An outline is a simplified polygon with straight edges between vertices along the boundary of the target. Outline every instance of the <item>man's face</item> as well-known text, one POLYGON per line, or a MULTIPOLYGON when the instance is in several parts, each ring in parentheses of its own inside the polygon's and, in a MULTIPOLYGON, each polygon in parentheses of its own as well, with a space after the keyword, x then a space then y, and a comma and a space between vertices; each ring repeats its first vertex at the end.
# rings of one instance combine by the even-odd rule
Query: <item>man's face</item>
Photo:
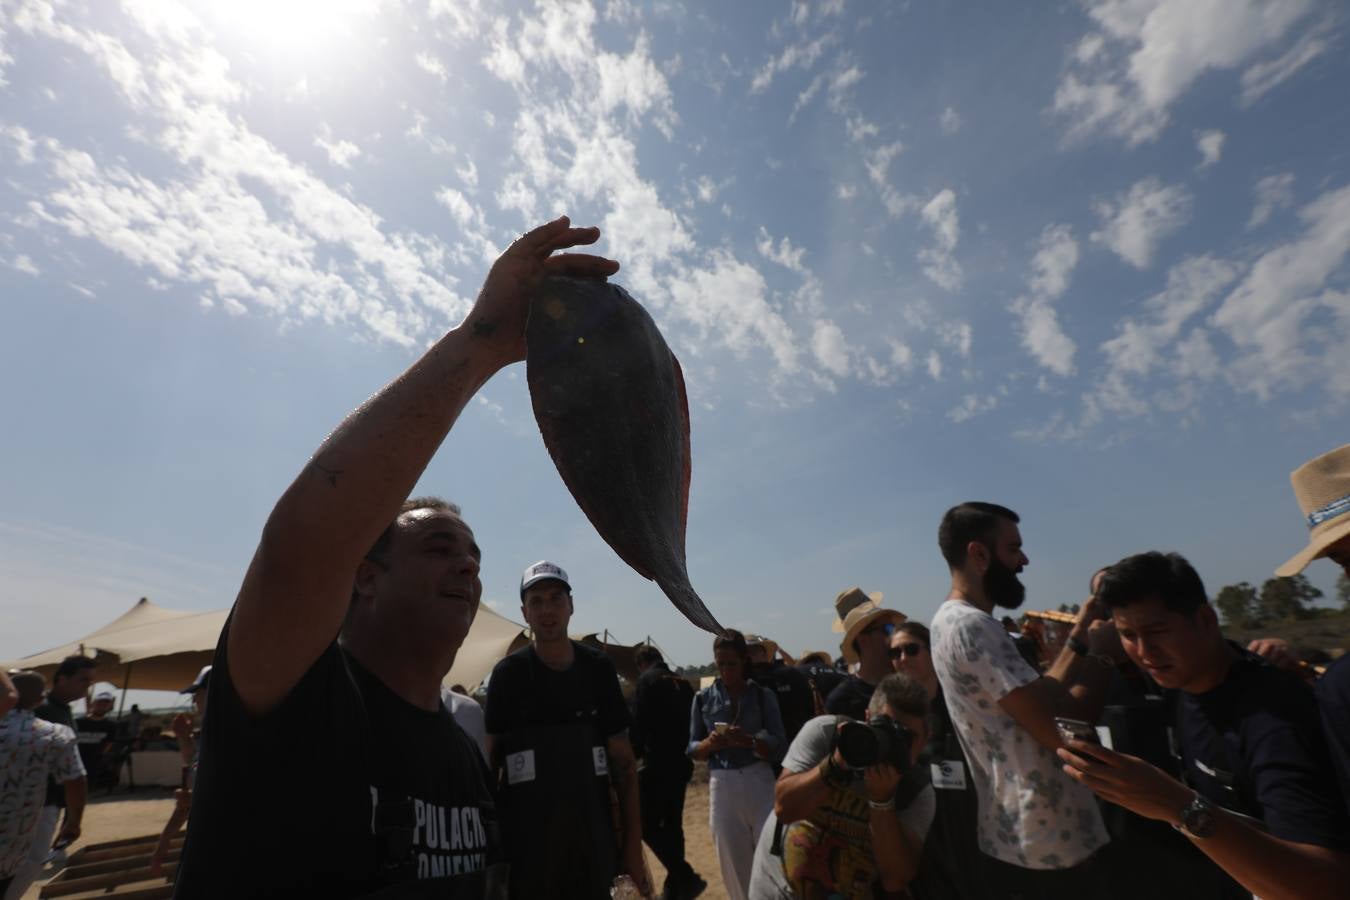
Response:
POLYGON ((373 615, 404 633, 444 639, 458 647, 469 630, 481 600, 482 586, 479 574, 481 553, 470 528, 461 518, 445 510, 419 509, 401 514, 383 561, 365 561, 357 580, 363 601, 371 601, 373 615))
POLYGON ((93 683, 94 670, 86 667, 78 670, 72 675, 55 677, 50 693, 51 697, 63 703, 69 703, 87 695, 93 683))
POLYGON ((747 647, 750 663, 753 665, 761 665, 769 662, 767 648, 762 644, 752 644, 747 647))
POLYGON ((1330 546, 1325 553, 1325 557, 1341 567, 1346 576, 1350 578, 1350 534, 1330 546))
POLYGON ((1025 588, 1017 576, 1030 561, 1023 551, 1021 534, 1017 524, 1001 519, 993 537, 986 549, 988 562, 981 581, 986 595, 995 606, 1011 609, 1019 608, 1025 599, 1025 588))
POLYGON ((865 667, 887 662, 890 637, 894 630, 894 623, 882 618, 871 622, 856 635, 855 642, 860 660, 865 667))
POLYGON ((567 587, 560 581, 548 579, 529 586, 522 598, 522 613, 536 640, 548 642, 567 639, 567 631, 573 611, 572 597, 567 587))
POLYGON ((928 686, 936 677, 930 653, 919 638, 900 629, 891 637, 889 650, 891 665, 895 672, 906 674, 928 686))
POLYGON ((714 662, 723 684, 733 687, 739 686, 745 681, 746 675, 744 662, 734 649, 727 647, 721 647, 714 651, 714 662))
POLYGON ((101 698, 93 701, 90 712, 92 717, 97 718, 103 718, 113 709, 114 703, 113 699, 101 698))
POLYGON ((1170 689, 1183 689, 1204 674, 1201 667, 1206 657, 1206 642, 1213 639, 1205 605, 1192 616, 1186 616, 1166 608, 1162 600, 1155 597, 1134 602, 1114 610, 1112 616, 1124 650, 1131 660, 1146 672, 1162 687, 1170 689))

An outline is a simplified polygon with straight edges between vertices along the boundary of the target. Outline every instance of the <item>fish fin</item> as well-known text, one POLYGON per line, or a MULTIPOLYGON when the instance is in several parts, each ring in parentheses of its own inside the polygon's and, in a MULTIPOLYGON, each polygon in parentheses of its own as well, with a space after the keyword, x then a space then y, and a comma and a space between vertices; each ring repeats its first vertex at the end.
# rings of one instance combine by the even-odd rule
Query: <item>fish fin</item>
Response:
POLYGON ((695 626, 711 633, 719 635, 725 631, 688 582, 687 578, 678 581, 657 578, 657 582, 668 598, 683 615, 695 626))
POLYGON ((691 465, 692 459, 690 437, 691 432, 687 393, 680 363, 672 350, 671 357, 679 401, 679 410, 682 426, 683 463, 681 509, 681 535, 686 534, 688 503, 691 480, 691 465))

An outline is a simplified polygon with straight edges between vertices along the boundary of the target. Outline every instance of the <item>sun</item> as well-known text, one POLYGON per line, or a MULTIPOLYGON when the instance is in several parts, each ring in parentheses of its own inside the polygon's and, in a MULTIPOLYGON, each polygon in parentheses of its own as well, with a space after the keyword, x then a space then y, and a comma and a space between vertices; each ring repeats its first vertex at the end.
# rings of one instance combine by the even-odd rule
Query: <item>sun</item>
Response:
POLYGON ((227 0, 207 4, 204 14, 220 31, 254 51, 305 57, 338 55, 369 33, 369 26, 380 12, 383 0, 227 0))

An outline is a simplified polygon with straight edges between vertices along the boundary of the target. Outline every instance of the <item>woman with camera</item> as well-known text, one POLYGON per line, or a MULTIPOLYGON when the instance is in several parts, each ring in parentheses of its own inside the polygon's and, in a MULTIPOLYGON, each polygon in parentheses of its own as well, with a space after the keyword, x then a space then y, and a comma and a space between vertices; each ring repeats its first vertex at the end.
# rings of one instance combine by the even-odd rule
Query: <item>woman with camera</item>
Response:
POLYGON ((696 694, 691 711, 689 755, 708 764, 710 779, 710 826, 727 894, 731 900, 746 900, 757 839, 774 803, 774 771, 771 765, 781 759, 787 742, 774 693, 748 679, 749 659, 745 638, 740 632, 728 631, 714 641, 714 658, 719 674, 713 684, 696 694))
POLYGON ((892 674, 880 680, 868 705, 866 723, 830 714, 808 721, 788 750, 776 788, 775 813, 759 837, 749 895, 752 900, 812 900, 820 896, 867 900, 874 897, 903 897, 916 873, 924 839, 933 820, 936 801, 924 768, 914 766, 927 740, 928 695, 920 683, 904 674, 892 674))

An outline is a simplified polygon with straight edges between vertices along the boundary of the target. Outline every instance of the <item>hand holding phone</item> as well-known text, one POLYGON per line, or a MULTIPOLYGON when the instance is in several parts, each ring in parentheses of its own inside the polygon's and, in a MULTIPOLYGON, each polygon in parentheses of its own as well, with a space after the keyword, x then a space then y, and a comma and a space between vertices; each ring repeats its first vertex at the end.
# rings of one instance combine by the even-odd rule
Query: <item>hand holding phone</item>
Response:
POLYGON ((1066 743, 1071 740, 1076 740, 1088 743, 1100 745, 1100 739, 1094 726, 1090 723, 1080 720, 1062 717, 1055 717, 1054 721, 1061 738, 1066 743))

